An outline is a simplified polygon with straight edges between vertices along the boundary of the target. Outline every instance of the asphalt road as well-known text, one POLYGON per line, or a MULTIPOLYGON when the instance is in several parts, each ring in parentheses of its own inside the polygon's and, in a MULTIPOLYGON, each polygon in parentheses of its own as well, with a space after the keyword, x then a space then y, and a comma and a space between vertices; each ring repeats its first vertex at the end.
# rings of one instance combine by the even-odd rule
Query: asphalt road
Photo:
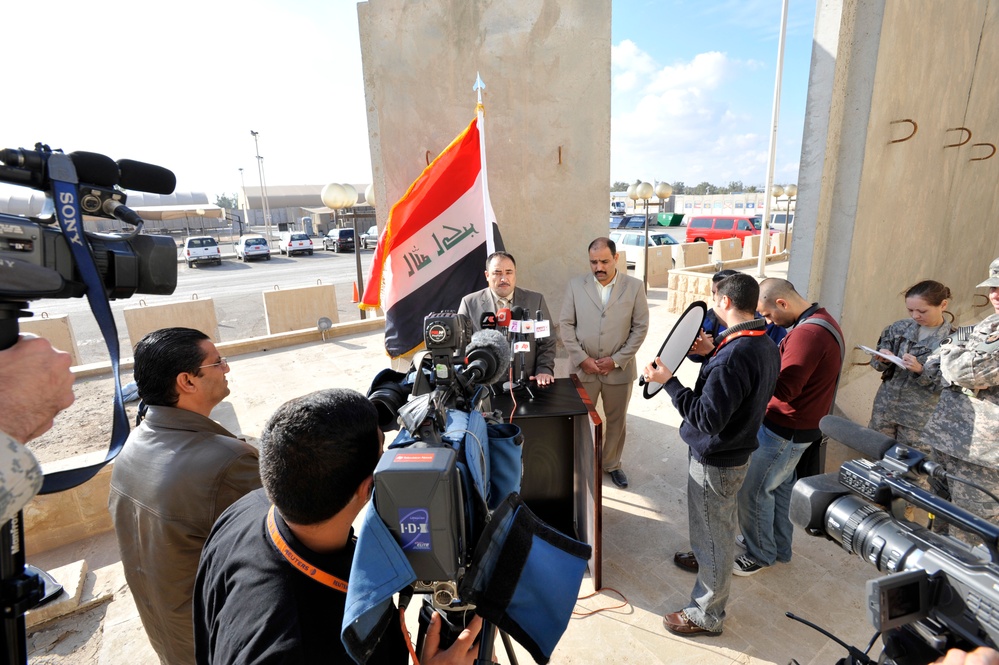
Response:
MULTIPOLYGON (((209 298, 213 299, 219 326, 220 341, 231 341, 267 334, 262 292, 278 286, 282 289, 333 283, 336 287, 338 314, 341 322, 360 319, 360 310, 352 302, 353 286, 357 278, 354 252, 338 253, 323 251, 320 238, 313 238, 319 244, 313 255, 283 256, 275 253, 270 261, 256 261, 245 263, 228 254, 220 266, 203 266, 188 268, 184 262, 178 262, 177 288, 171 296, 135 295, 129 299, 112 301, 111 306, 117 327, 122 357, 131 357, 131 352, 123 314, 123 309, 137 306, 144 301, 146 305, 209 298)), ((29 309, 39 316, 46 312, 49 316, 69 315, 83 363, 99 362, 110 359, 105 344, 86 298, 40 300, 29 303, 29 309)), ((362 276, 366 282, 373 250, 360 250, 362 276)), ((223 252, 230 248, 223 244, 223 252)))

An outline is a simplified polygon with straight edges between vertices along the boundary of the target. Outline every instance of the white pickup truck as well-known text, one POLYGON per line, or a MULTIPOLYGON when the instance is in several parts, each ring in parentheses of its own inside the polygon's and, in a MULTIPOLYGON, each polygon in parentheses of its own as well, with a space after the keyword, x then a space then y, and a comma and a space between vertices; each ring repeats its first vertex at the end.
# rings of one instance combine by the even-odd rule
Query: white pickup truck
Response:
POLYGON ((193 236, 185 238, 183 250, 183 256, 189 268, 198 263, 213 263, 217 265, 221 265, 222 259, 220 249, 215 239, 210 236, 193 236))

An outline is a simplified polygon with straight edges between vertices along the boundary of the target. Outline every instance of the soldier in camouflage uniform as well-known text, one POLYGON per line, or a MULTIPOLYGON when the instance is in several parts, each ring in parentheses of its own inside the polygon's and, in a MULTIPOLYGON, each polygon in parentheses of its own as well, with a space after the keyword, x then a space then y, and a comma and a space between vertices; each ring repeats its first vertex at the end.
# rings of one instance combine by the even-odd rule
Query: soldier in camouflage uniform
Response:
MULTIPOLYGON (((938 403, 924 430, 924 439, 936 450, 947 467, 948 473, 964 477, 999 495, 999 258, 990 264, 990 276, 978 287, 989 287, 989 299, 996 312, 972 328, 965 341, 960 333, 945 341, 927 361, 920 381, 927 384, 937 382, 945 387, 938 403)), ((985 494, 964 484, 951 481, 949 485, 953 503, 999 525, 999 505, 985 494)))
MULTIPOLYGON (((924 280, 908 288, 904 293, 906 307, 911 317, 897 321, 884 328, 876 347, 881 352, 899 357, 906 368, 902 368, 887 360, 872 355, 870 365, 882 374, 882 382, 876 395, 869 427, 920 451, 933 460, 940 461, 927 443, 923 441, 923 430, 939 399, 939 386, 924 385, 919 382, 924 362, 957 328, 945 319, 946 308, 952 293, 944 284, 930 280, 924 280)), ((921 476, 916 481, 918 485, 945 498, 950 498, 946 482, 921 476)), ((914 520, 916 515, 911 505, 905 505, 903 513, 901 502, 895 516, 914 520)), ((934 522, 935 531, 945 532, 945 524, 934 522)))

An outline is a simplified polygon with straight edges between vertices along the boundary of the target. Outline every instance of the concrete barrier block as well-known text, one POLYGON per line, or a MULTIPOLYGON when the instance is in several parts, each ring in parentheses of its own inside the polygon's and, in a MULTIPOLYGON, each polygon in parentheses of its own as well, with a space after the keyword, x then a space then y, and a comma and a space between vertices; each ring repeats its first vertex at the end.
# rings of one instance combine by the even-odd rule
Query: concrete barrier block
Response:
POLYGON ((218 324, 213 300, 208 298, 186 301, 153 305, 142 305, 125 308, 123 312, 132 349, 149 332, 170 327, 185 327, 195 329, 204 333, 216 344, 219 340, 218 324))
POLYGON ((783 241, 783 234, 774 234, 770 236, 769 253, 774 254, 778 254, 782 252, 784 248, 783 241))
POLYGON ((709 247, 707 243, 685 243, 680 245, 678 253, 682 258, 682 267, 680 259, 677 262, 677 267, 689 268, 695 266, 704 265, 709 262, 709 247))
POLYGON ((720 261, 724 262, 741 258, 742 254, 742 245, 740 239, 736 238, 725 238, 727 239, 717 240, 712 244, 712 260, 716 262, 720 261))
POLYGON ((333 323, 338 323, 337 303, 334 285, 329 284, 263 292, 263 298, 268 334, 274 334, 309 329, 316 329, 318 320, 323 317, 330 318, 333 323))
MULTIPOLYGON (((624 274, 627 274, 627 258, 628 254, 627 251, 619 248, 618 251, 618 257, 616 266, 616 270, 620 271, 624 274)), ((642 259, 641 253, 636 251, 636 255, 633 259, 636 261, 635 274, 641 274, 639 271, 639 263, 642 259)), ((643 265, 641 269, 645 269, 643 265)))
POLYGON ((67 314, 41 318, 19 319, 18 324, 21 332, 30 333, 47 340, 57 349, 69 353, 72 357, 72 366, 81 365, 81 360, 70 320, 67 314))
POLYGON ((758 257, 762 238, 761 234, 745 237, 743 248, 742 258, 746 259, 758 257))
MULTIPOLYGON (((28 556, 45 551, 98 534, 114 530, 107 504, 109 495, 112 465, 108 464, 90 480, 79 486, 63 492, 37 496, 24 508, 25 551, 28 556)), ((73 460, 65 460, 67 468, 76 464, 73 460)), ((46 465, 44 471, 49 472, 57 470, 46 465)), ((86 460, 91 461, 91 455, 86 460)))
POLYGON ((648 285, 652 287, 660 287, 668 285, 669 271, 673 269, 673 258, 671 246, 658 246, 649 248, 649 257, 648 264, 649 272, 648 285))

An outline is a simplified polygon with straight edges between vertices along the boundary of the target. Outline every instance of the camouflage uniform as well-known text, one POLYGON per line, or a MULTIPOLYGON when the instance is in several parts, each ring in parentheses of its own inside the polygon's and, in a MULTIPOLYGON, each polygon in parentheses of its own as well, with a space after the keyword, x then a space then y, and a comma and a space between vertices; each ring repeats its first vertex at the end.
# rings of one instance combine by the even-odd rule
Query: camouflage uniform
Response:
MULTIPOLYGON (((924 429, 924 438, 946 461, 948 472, 971 480, 999 495, 999 314, 994 314, 975 326, 965 341, 945 340, 925 364, 920 382, 926 385, 937 382, 944 387, 937 406, 924 429)), ((951 482, 952 502, 999 525, 999 505, 979 491, 959 483, 951 482)))
MULTIPOLYGON (((931 448, 922 442, 922 431, 939 398, 939 387, 920 384, 918 375, 875 356, 870 361, 871 366, 882 373, 882 383, 877 392, 869 427, 897 440, 901 443, 918 449, 928 455, 931 448)), ((888 348, 896 357, 911 353, 922 364, 939 345, 954 332, 955 328, 947 323, 937 328, 929 338, 918 340, 920 326, 912 318, 894 322, 884 329, 877 343, 877 350, 888 348)))

